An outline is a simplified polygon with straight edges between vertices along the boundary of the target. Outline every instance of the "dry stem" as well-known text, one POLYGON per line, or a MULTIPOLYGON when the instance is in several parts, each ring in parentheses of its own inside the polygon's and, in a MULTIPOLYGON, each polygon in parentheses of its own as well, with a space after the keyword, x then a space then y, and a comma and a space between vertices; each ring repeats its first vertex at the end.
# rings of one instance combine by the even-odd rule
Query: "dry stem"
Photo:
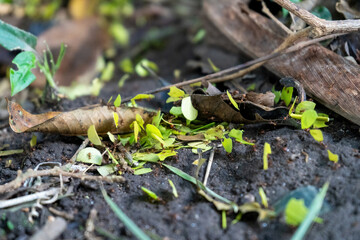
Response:
POLYGON ((20 169, 16 178, 10 182, 0 186, 0 194, 14 190, 22 186, 23 182, 29 178, 37 177, 42 176, 58 176, 60 175, 69 177, 78 178, 82 180, 102 181, 111 182, 109 183, 116 182, 124 182, 125 180, 123 177, 114 175, 115 176, 96 176, 86 175, 82 173, 74 173, 65 171, 58 167, 53 167, 55 168, 45 170, 35 171, 32 169, 28 169, 24 174, 20 169))

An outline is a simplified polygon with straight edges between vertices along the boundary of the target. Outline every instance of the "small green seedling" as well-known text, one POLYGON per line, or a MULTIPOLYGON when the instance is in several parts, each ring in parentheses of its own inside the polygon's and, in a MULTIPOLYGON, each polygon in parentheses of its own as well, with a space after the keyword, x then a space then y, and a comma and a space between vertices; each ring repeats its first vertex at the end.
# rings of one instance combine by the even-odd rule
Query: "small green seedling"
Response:
POLYGON ((268 155, 271 154, 271 148, 269 143, 265 142, 264 146, 263 159, 263 169, 266 170, 268 169, 268 155))
POLYGON ((156 201, 160 201, 160 199, 155 193, 148 189, 144 187, 141 187, 141 189, 147 196, 156 201))
POLYGON ((37 66, 39 67, 41 72, 45 75, 47 82, 51 87, 56 89, 56 85, 54 79, 55 72, 59 69, 60 65, 65 53, 65 46, 62 44, 57 61, 55 62, 52 54, 49 49, 45 51, 42 59, 35 49, 37 42, 37 38, 30 33, 15 27, 0 20, 0 45, 9 51, 18 50, 23 51, 14 58, 13 63, 17 66, 17 70, 10 69, 10 74, 11 96, 12 96, 28 87, 36 78, 34 74, 30 71, 37 66))

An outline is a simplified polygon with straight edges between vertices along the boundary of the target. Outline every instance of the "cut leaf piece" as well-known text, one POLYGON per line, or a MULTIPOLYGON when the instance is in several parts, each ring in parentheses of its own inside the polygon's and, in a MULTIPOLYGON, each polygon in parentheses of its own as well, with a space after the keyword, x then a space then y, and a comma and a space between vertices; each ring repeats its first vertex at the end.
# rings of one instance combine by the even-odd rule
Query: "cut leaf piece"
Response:
POLYGON ((181 109, 184 116, 187 120, 192 121, 196 119, 198 115, 198 111, 194 108, 191 101, 191 97, 190 96, 183 99, 182 100, 181 105, 181 109))
POLYGON ((328 154, 328 156, 329 160, 334 162, 337 163, 339 159, 339 156, 338 155, 333 153, 329 150, 327 150, 328 154))
POLYGON ((322 142, 323 140, 323 135, 321 130, 317 129, 312 129, 311 128, 310 133, 315 140, 319 142, 322 142))
POLYGON ((115 107, 119 107, 121 104, 121 97, 119 93, 116 99, 115 98, 114 105, 115 107))
POLYGON ((316 105, 314 102, 308 101, 304 101, 300 103, 299 103, 296 108, 295 111, 296 114, 301 114, 307 110, 314 110, 316 105))
POLYGON ((141 175, 152 172, 152 169, 150 168, 142 168, 138 169, 134 171, 134 175, 141 175))
POLYGON ((12 96, 21 91, 27 87, 36 79, 35 75, 31 72, 32 69, 36 67, 36 57, 34 53, 32 52, 21 52, 13 59, 13 63, 17 66, 18 70, 10 69, 10 76, 11 92, 11 96, 12 96))
POLYGON ((136 96, 131 99, 131 103, 132 103, 134 107, 136 105, 135 100, 147 99, 151 99, 155 97, 154 95, 150 94, 137 94, 136 96))
POLYGON ((233 98, 231 94, 227 91, 227 95, 230 101, 237 110, 239 110, 239 107, 237 103, 233 98))
POLYGON ((178 193, 176 188, 173 182, 171 181, 173 180, 168 179, 168 181, 172 189, 172 194, 173 192, 174 197, 178 198, 178 193))
POLYGON ((304 129, 310 128, 315 122, 318 116, 316 111, 314 110, 307 110, 302 114, 301 121, 301 128, 304 129))
POLYGON ((264 146, 263 159, 263 169, 266 170, 268 169, 268 155, 271 154, 271 148, 269 143, 265 142, 264 146))
POLYGON ((101 146, 102 144, 101 140, 100 139, 96 130, 95 125, 91 125, 89 128, 87 134, 88 132, 88 137, 91 142, 95 145, 101 146))
POLYGON ((233 129, 228 133, 229 137, 231 137, 235 138, 236 141, 242 143, 242 144, 255 145, 254 143, 248 142, 244 140, 243 139, 243 132, 245 131, 241 130, 233 129))
POLYGON ((148 189, 144 187, 141 187, 141 190, 145 193, 152 199, 158 201, 159 199, 159 198, 155 193, 148 189))
POLYGON ((223 139, 222 144, 224 148, 227 153, 231 153, 232 151, 232 142, 231 138, 224 138, 224 141, 223 139))
POLYGON ((185 92, 182 90, 176 87, 170 87, 170 90, 168 94, 170 96, 166 101, 166 103, 172 102, 180 100, 185 97, 185 92))
POLYGON ((83 149, 78 153, 76 160, 76 161, 93 164, 100 165, 101 165, 102 161, 102 155, 99 150, 96 149, 92 147, 88 147, 83 149))
POLYGON ((290 103, 292 98, 293 92, 293 87, 284 87, 282 90, 281 94, 281 98, 284 102, 287 105, 285 106, 289 106, 290 103))
MULTIPOLYGON (((305 218, 308 212, 308 210, 305 205, 303 199, 297 199, 294 198, 290 199, 285 209, 285 219, 286 223, 293 226, 297 226, 301 224, 305 218)), ((320 223, 322 222, 322 218, 317 218, 313 221, 320 223)))
POLYGON ((116 169, 116 164, 112 163, 113 164, 110 164, 98 167, 97 170, 98 171, 100 175, 105 176, 107 176, 115 172, 116 172, 117 168, 116 169))

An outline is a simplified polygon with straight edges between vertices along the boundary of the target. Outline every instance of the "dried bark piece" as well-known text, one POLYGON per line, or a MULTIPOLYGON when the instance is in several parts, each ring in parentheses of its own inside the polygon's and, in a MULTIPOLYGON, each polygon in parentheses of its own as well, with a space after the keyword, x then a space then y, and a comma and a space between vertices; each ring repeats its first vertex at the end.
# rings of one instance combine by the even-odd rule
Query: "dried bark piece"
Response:
POLYGON ((26 111, 18 104, 8 100, 9 123, 13 131, 18 133, 27 132, 38 132, 55 133, 65 135, 86 135, 88 128, 92 125, 94 125, 99 135, 103 135, 108 132, 115 133, 122 133, 131 132, 130 125, 132 122, 136 120, 136 114, 140 114, 146 124, 151 122, 152 118, 156 113, 141 108, 121 107, 110 107, 102 105, 94 105, 67 112, 49 112, 41 114, 32 114, 26 111), (115 126, 114 117, 114 111, 118 114, 119 118, 118 123, 118 127, 115 126))
MULTIPOLYGON (((308 94, 327 107, 353 122, 360 125, 360 80, 360 67, 318 44, 307 47, 296 52, 283 55, 265 64, 268 69, 281 77, 290 76, 300 81, 308 94)), ((252 58, 257 58, 269 54, 281 44, 287 35, 273 22, 269 19, 249 9, 243 0, 232 1, 230 0, 217 1, 213 0, 204 0, 203 8, 206 16, 215 27, 227 39, 240 50, 252 58)))

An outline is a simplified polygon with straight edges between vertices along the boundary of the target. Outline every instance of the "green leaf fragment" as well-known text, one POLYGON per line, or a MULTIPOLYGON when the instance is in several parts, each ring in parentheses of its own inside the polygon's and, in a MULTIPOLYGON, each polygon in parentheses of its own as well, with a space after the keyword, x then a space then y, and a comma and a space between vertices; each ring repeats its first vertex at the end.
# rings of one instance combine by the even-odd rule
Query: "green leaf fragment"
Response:
POLYGON ((127 29, 122 24, 115 22, 109 28, 110 33, 114 38, 117 42, 118 43, 122 46, 126 46, 128 44, 129 40, 129 33, 127 29))
POLYGON ((92 147, 88 147, 83 149, 77 154, 76 161, 86 163, 101 165, 102 161, 102 155, 99 150, 96 149, 92 147))
POLYGON ((316 105, 314 102, 308 101, 304 101, 300 103, 299 103, 296 108, 295 111, 296 114, 301 114, 307 110, 314 110, 316 105))
POLYGON ((233 138, 238 142, 242 143, 243 144, 251 145, 255 145, 254 143, 248 142, 244 140, 243 139, 243 132, 245 131, 241 130, 233 129, 229 132, 228 136, 233 138))
POLYGON ((173 102, 180 100, 186 96, 184 95, 186 95, 184 91, 176 87, 170 87, 170 90, 168 94, 170 96, 166 101, 166 103, 173 102))
POLYGON ((224 138, 224 141, 223 139, 222 144, 224 148, 227 153, 231 153, 232 151, 232 149, 233 145, 232 147, 232 142, 231 138, 224 138))
POLYGON ((266 170, 268 169, 268 155, 271 154, 271 148, 269 143, 265 142, 264 146, 263 159, 263 169, 266 170))
POLYGON ((318 116, 316 111, 314 110, 307 110, 302 114, 301 121, 301 128, 304 129, 310 128, 315 122, 318 116))
POLYGON ((36 57, 34 53, 32 52, 21 52, 14 58, 12 62, 16 65, 17 65, 18 70, 10 69, 10 76, 11 92, 11 96, 12 96, 21 91, 27 87, 36 79, 35 75, 31 72, 32 69, 36 67, 36 57))
POLYGON ((115 172, 116 172, 117 168, 116 169, 116 165, 117 164, 114 163, 110 164, 98 167, 97 170, 101 176, 107 176, 115 172))
POLYGON ((315 140, 319 142, 322 142, 323 140, 323 135, 321 130, 317 129, 312 129, 311 128, 310 133, 315 140))
POLYGON ((170 114, 175 115, 173 116, 178 116, 182 115, 182 112, 181 107, 177 107, 173 106, 170 110, 170 114))
POLYGON ((224 130, 225 132, 224 126, 220 125, 218 125, 218 126, 210 128, 211 129, 206 130, 205 134, 204 132, 204 137, 208 140, 215 140, 222 139, 224 135, 224 130))
POLYGON ((102 145, 102 143, 98 135, 96 130, 95 125, 91 125, 89 128, 87 133, 88 135, 89 140, 95 145, 100 146, 102 145))
POLYGON ((281 96, 281 100, 283 100, 287 107, 290 103, 292 98, 293 92, 293 87, 285 87, 282 89, 281 96))
POLYGON ((0 45, 10 51, 17 50, 31 51, 35 52, 35 48, 37 44, 37 38, 32 34, 28 32, 24 31, 1 20, 0 21, 0 45))
POLYGON ((192 40, 193 43, 195 44, 201 42, 204 38, 206 34, 206 30, 204 29, 200 29, 195 35, 192 40))
POLYGON ((115 107, 119 107, 121 104, 121 97, 119 93, 116 99, 115 98, 114 105, 115 107))
POLYGON ((267 197, 265 193, 265 192, 261 186, 259 189, 259 193, 262 203, 265 208, 268 208, 268 202, 267 197))
POLYGON ((142 168, 138 169, 134 171, 134 175, 141 175, 152 172, 152 169, 150 168, 142 168))
POLYGON ((114 74, 115 66, 116 65, 112 62, 108 62, 106 66, 102 72, 100 79, 103 81, 107 82, 111 80, 114 74))
POLYGON ((154 98, 155 96, 151 94, 137 94, 136 96, 131 99, 131 103, 135 106, 136 105, 135 100, 150 99, 154 98))
POLYGON ((176 188, 173 182, 171 181, 173 180, 168 179, 168 181, 172 189, 172 194, 173 192, 174 197, 178 198, 178 193, 176 188))
POLYGON ((233 98, 231 94, 227 91, 227 95, 230 101, 237 110, 239 110, 238 104, 237 103, 233 98))
POLYGON ((122 60, 119 64, 120 69, 124 72, 130 74, 134 72, 134 68, 131 60, 132 59, 126 58, 122 60))
POLYGON ((144 187, 141 187, 141 190, 145 193, 152 199, 157 201, 158 199, 159 201, 159 198, 155 193, 148 189, 144 187))
POLYGON ((215 65, 209 57, 208 60, 208 61, 211 67, 214 72, 218 72, 221 70, 216 66, 215 65))
POLYGON ((36 145, 37 141, 37 139, 36 135, 33 134, 31 139, 30 142, 30 147, 32 148, 36 145))
POLYGON ((339 156, 338 155, 333 153, 329 150, 327 150, 328 154, 328 156, 329 160, 334 162, 337 163, 339 159, 339 156))
MULTIPOLYGON (((301 199, 291 198, 287 204, 285 210, 285 219, 286 223, 293 226, 297 226, 301 224, 305 218, 308 213, 308 210, 304 203, 304 199, 301 199)), ((317 222, 322 221, 320 218, 317 218, 317 222)))
POLYGON ((181 104, 181 110, 184 116, 187 120, 192 121, 196 119, 198 115, 198 110, 196 110, 193 106, 191 101, 191 97, 189 96, 184 98, 183 97, 181 104))
POLYGON ((148 71, 147 69, 142 66, 144 66, 156 72, 158 71, 158 67, 156 63, 153 62, 146 59, 142 59, 135 67, 135 72, 141 77, 145 77, 149 75, 148 71))

